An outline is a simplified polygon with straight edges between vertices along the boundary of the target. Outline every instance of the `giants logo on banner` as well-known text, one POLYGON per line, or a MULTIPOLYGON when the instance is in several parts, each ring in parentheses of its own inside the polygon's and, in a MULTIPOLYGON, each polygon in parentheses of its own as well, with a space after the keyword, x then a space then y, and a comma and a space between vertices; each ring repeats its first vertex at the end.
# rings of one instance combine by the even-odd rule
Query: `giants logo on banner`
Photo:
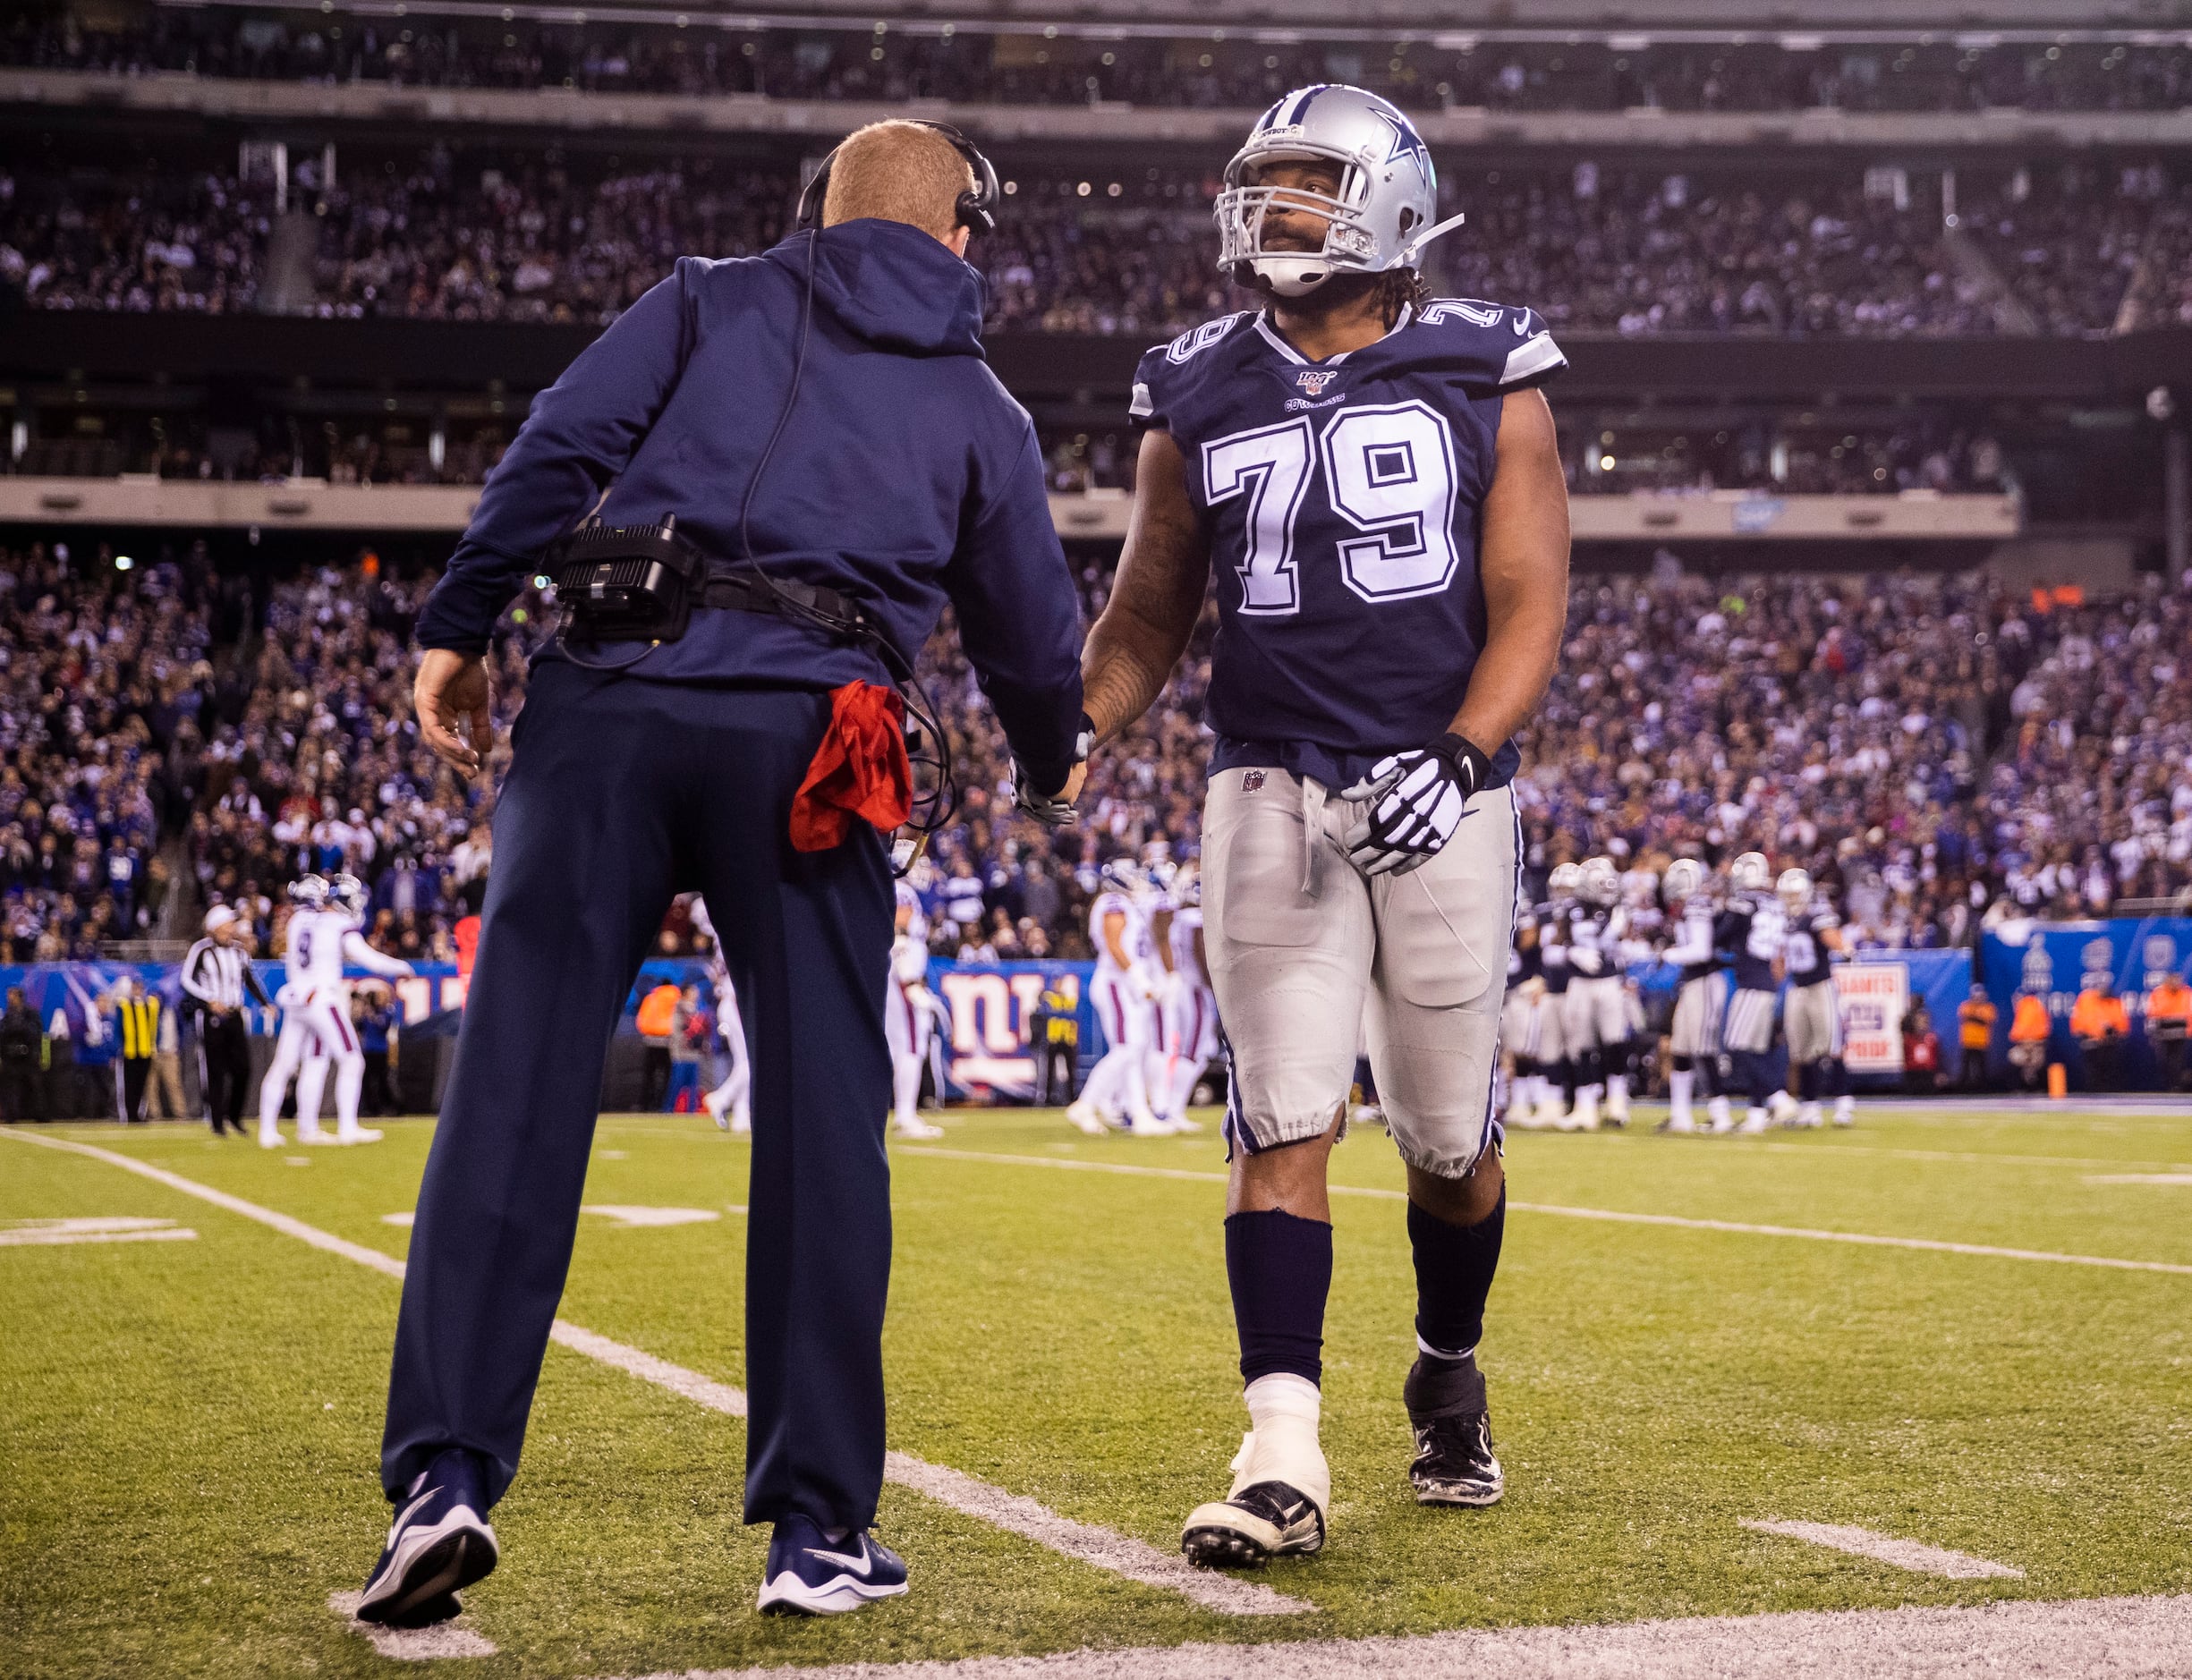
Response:
POLYGON ((1900 1073, 1905 1066, 1901 1025, 1909 1005, 1909 969, 1903 963, 1851 963, 1837 964, 1832 971, 1842 1024, 1847 1067, 1855 1073, 1900 1073))
POLYGON ((1081 1056, 1091 1056, 1092 1034, 1085 1003, 1085 979, 1092 964, 1018 963, 993 965, 958 965, 939 961, 930 963, 930 982, 946 1005, 950 1027, 942 1045, 947 1078, 957 1094, 1026 1098, 1033 1093, 1035 1068, 1030 1044, 1031 1029, 1045 989, 1055 982, 1077 1018, 1081 1056))

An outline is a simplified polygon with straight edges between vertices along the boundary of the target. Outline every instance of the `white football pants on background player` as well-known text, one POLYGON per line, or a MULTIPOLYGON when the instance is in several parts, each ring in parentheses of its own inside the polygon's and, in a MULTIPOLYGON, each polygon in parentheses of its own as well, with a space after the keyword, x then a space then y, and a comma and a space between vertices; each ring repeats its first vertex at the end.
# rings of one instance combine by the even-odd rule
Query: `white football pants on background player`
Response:
POLYGON ((1091 982, 1092 1001, 1109 1046, 1088 1078, 1081 1098, 1109 1123, 1117 1124, 1123 1120, 1136 1130, 1158 1130, 1159 1126, 1148 1093, 1147 1069, 1154 1028, 1152 1006, 1138 978, 1100 972, 1091 982))

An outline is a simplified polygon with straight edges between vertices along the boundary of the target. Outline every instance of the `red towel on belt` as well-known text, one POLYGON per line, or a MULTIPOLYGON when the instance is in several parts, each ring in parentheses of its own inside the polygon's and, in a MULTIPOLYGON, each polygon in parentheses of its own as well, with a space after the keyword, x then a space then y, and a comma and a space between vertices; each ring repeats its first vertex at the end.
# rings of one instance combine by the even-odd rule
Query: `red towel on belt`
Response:
POLYGON ((790 815, 790 836, 796 851, 825 851, 843 843, 852 819, 858 816, 886 835, 909 820, 912 806, 912 770, 905 738, 903 699, 893 690, 856 681, 832 691, 832 717, 794 798, 790 815))

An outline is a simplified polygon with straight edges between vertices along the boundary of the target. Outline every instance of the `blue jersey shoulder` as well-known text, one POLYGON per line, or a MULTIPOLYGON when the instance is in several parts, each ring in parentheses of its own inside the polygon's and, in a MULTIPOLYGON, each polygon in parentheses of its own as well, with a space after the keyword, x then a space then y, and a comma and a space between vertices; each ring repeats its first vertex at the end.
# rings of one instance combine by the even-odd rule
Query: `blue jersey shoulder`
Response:
POLYGON ((1209 320, 1143 353, 1137 366, 1130 405, 1130 417, 1162 429, 1180 392, 1216 371, 1229 371, 1236 358, 1212 356, 1207 352, 1231 338, 1238 347, 1245 335, 1252 335, 1257 310, 1244 310, 1209 320))
POLYGON ((1525 388, 1550 378, 1568 365, 1543 320, 1530 308, 1469 299, 1436 299, 1425 304, 1405 328, 1370 349, 1412 361, 1430 361, 1476 385, 1483 385, 1500 392, 1525 388))

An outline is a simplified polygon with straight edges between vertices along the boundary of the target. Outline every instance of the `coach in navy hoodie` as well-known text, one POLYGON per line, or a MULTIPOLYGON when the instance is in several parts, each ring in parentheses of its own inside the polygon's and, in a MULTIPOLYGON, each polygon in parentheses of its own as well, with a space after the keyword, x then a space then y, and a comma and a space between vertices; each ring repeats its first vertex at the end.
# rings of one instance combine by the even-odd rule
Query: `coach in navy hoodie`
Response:
MULTIPOLYGON (((874 650, 790 616, 708 607, 675 641, 547 648, 536 659, 494 821, 496 853, 465 1018, 417 1208, 393 1362, 382 1478, 398 1518, 360 1614, 391 1623, 439 1620, 497 1556, 485 1513, 510 1484, 573 1243, 608 1038, 674 894, 704 892, 752 1039, 753 1133, 746 1287, 747 1522, 777 1524, 769 1572, 784 1608, 830 1610, 905 1589, 903 1566, 868 1539, 885 1466, 882 1324, 891 1249, 883 1127, 892 1092, 882 1009, 895 904, 883 838, 864 821, 827 850, 795 850, 787 836, 796 793, 832 720, 832 690, 889 678, 874 650)), ((491 735, 482 655, 496 621, 556 539, 597 509, 607 526, 657 523, 666 515, 718 567, 741 560, 740 506, 791 388, 811 262, 811 332, 794 405, 750 502, 751 555, 772 575, 835 590, 858 605, 910 664, 950 602, 977 675, 1036 794, 1078 791, 1078 600, 1050 519, 1033 428, 981 358, 981 281, 964 260, 968 162, 933 129, 896 122, 862 131, 837 153, 819 233, 801 233, 752 260, 683 259, 538 398, 419 621, 421 734, 450 764, 480 774, 491 735)))

